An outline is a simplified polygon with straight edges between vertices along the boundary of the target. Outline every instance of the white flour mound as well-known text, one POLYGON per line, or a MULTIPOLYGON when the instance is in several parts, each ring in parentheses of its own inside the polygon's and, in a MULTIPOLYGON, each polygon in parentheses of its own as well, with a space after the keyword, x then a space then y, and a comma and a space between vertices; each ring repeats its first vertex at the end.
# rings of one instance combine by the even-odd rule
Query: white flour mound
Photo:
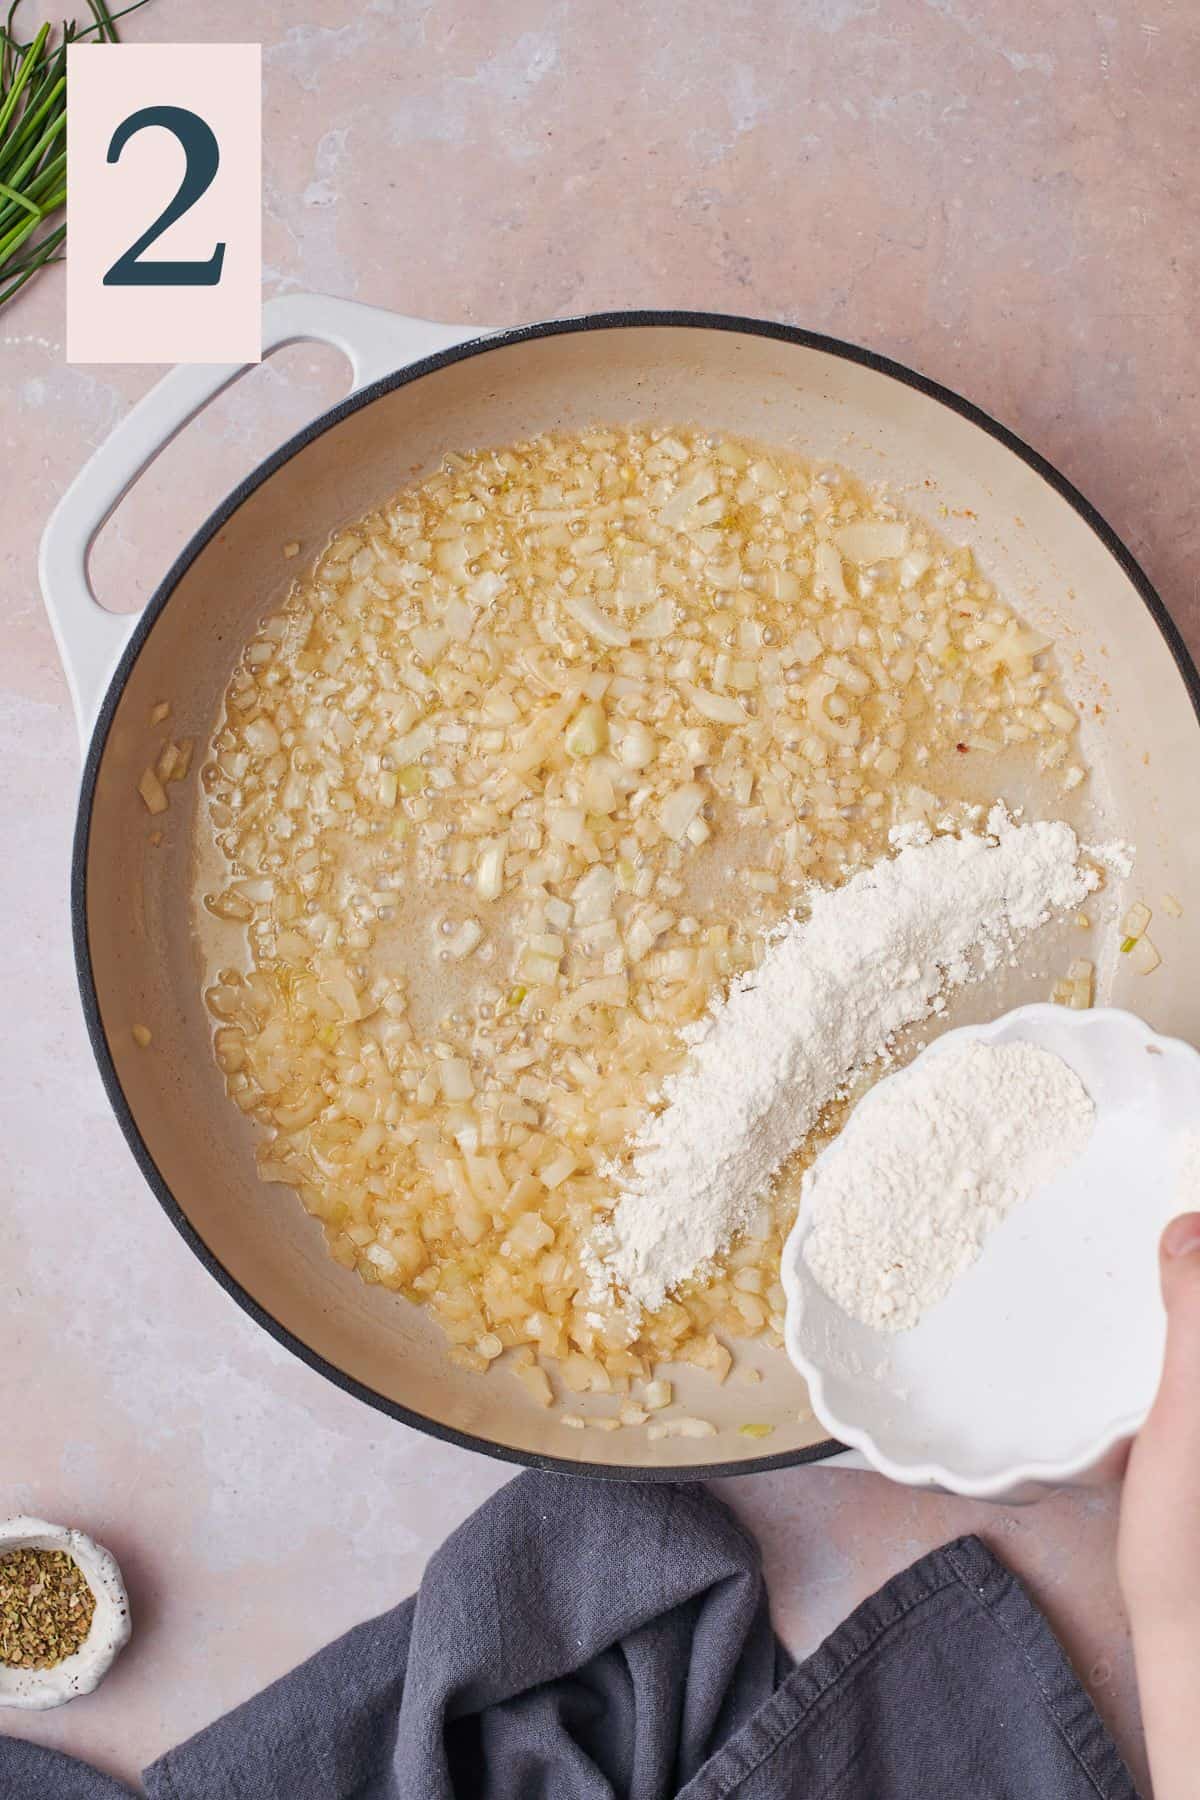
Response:
POLYGON ((594 1296, 599 1302, 615 1289, 643 1308, 655 1310, 673 1288, 706 1265, 750 1224, 781 1163, 802 1142, 824 1107, 853 1077, 885 1053, 896 1033, 944 1007, 943 993, 995 968, 1020 939, 1063 909, 1075 909, 1100 882, 1095 868, 1081 866, 1077 836, 1065 822, 1016 823, 997 805, 983 834, 932 836, 927 828, 907 826, 892 835, 899 853, 858 873, 839 889, 810 891, 808 918, 788 921, 769 945, 759 968, 743 977, 692 1033, 692 1051, 684 1067, 663 1085, 662 1109, 647 1120, 633 1144, 632 1165, 618 1176, 619 1192, 613 1213, 595 1228, 587 1253, 594 1296))
POLYGON ((914 1326, 978 1256, 987 1236, 1018 1203, 1026 1199, 1082 1152, 1093 1125, 1094 1107, 1078 1075, 1056 1054, 1033 1044, 967 1042, 888 1078, 850 1118, 833 1150, 806 1171, 800 1203, 812 1211, 813 1228, 804 1245, 804 1258, 820 1287, 843 1311, 878 1331, 902 1331, 914 1326))

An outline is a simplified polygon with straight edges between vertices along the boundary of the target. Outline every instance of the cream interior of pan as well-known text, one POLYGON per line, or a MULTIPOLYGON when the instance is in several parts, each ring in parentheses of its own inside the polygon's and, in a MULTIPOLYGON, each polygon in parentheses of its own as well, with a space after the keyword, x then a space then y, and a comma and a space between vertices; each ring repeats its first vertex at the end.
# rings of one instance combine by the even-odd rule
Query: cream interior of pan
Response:
MULTIPOLYGON (((254 1169, 251 1130, 230 1106, 212 1057, 188 906, 194 785, 174 789, 161 846, 152 848, 136 783, 158 738, 147 723, 154 704, 170 697, 173 734, 208 740, 232 666, 255 626, 303 564, 283 560, 282 545, 298 538, 307 558, 342 526, 436 465, 448 449, 516 440, 536 432, 646 419, 694 422, 840 462, 868 480, 887 480, 904 506, 929 518, 948 539, 969 542, 1002 595, 1032 623, 1055 635, 1065 690, 1083 704, 1082 750, 1092 770, 1089 829, 1136 843, 1137 868, 1109 909, 1141 896, 1152 906, 1163 969, 1141 979, 1122 966, 1113 935, 1070 952, 1097 956, 1097 1001, 1131 1007, 1166 1033, 1200 1036, 1200 984, 1190 920, 1200 901, 1200 845, 1189 826, 1200 775, 1200 734, 1192 701, 1169 648, 1131 580, 1089 525, 1023 460, 967 419, 899 380, 825 351, 739 332, 662 325, 594 329, 494 345, 368 402, 306 445, 244 500, 186 570, 149 634, 119 700, 97 772, 87 866, 87 924, 101 1017, 129 1107, 148 1152, 197 1235, 252 1299, 314 1354, 386 1400, 506 1450, 621 1468, 709 1466, 804 1452, 822 1441, 800 1380, 780 1352, 749 1348, 764 1377, 756 1387, 671 1369, 682 1404, 718 1426, 717 1438, 648 1441, 643 1431, 569 1432, 506 1375, 477 1376, 450 1365, 436 1324, 414 1305, 339 1268, 290 1191, 262 1184, 254 1169), (738 1434, 749 1419, 774 1426, 766 1442, 738 1434), (1167 890, 1183 905, 1182 919, 1167 919, 1159 908, 1167 890), (152 1047, 140 1050, 130 1034, 135 1021, 151 1028, 152 1047)), ((1044 995, 1066 952, 1063 938, 955 1006, 945 1023, 962 1023, 1044 995)))

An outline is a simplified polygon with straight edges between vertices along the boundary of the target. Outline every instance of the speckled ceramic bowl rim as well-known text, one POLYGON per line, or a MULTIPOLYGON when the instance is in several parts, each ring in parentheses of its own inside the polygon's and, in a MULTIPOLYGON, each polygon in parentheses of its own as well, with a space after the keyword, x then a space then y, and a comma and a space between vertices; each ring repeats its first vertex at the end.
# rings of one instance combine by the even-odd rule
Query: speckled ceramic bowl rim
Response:
POLYGON ((124 687, 149 635, 187 570, 246 499, 301 450, 355 411, 436 370, 516 344, 565 334, 654 327, 749 334, 815 350, 869 369, 931 398, 1004 446, 1056 492, 1087 525, 1128 578, 1167 645, 1200 723, 1200 675, 1166 606, 1135 558, 1105 519, 1072 483, 1022 438, 974 404, 923 374, 866 348, 813 331, 768 320, 691 310, 639 310, 595 313, 507 329, 464 342, 407 365, 359 389, 294 435, 250 473, 194 534, 155 589, 123 651, 101 707, 85 758, 74 839, 71 882, 71 915, 77 974, 88 1032, 105 1090, 137 1165, 172 1224, 212 1276, 247 1315, 310 1368, 381 1413, 446 1442, 510 1463, 592 1478, 657 1482, 696 1481, 777 1470, 835 1456, 844 1446, 834 1439, 775 1454, 680 1468, 569 1460, 508 1446, 429 1417, 374 1390, 311 1348, 242 1287, 194 1228, 155 1163, 126 1099, 103 1026, 88 934, 87 875, 92 809, 103 753, 124 687))
MULTIPOLYGON (((1026 1487, 1050 1487, 1073 1481, 1103 1463, 1120 1446, 1132 1438, 1144 1422, 1148 1406, 1115 1415, 1087 1444, 1052 1460, 1026 1460, 1003 1465, 984 1475, 969 1476, 940 1461, 902 1458, 885 1453, 868 1430, 839 1415, 826 1396, 825 1369, 806 1354, 800 1341, 804 1304, 798 1268, 804 1244, 813 1224, 811 1213, 802 1209, 783 1248, 780 1278, 786 1294, 785 1343, 789 1358, 808 1383, 810 1401, 817 1419, 844 1444, 860 1452, 875 1470, 901 1485, 936 1486, 966 1498, 996 1499, 1026 1487)), ((1054 1012, 1080 1032, 1108 1026, 1135 1029, 1141 1039, 1164 1055, 1200 1061, 1200 1051, 1181 1038, 1160 1035, 1135 1014, 1120 1008, 1094 1008, 1084 1011, 1054 1008, 1054 1012)), ((956 1042, 991 1039, 999 1030, 1052 1011, 1049 1003, 1037 1003, 1014 1009, 991 1022, 963 1026, 939 1035, 928 1047, 928 1055, 941 1055, 956 1042)), ((863 1098, 868 1105, 876 1087, 863 1098)))

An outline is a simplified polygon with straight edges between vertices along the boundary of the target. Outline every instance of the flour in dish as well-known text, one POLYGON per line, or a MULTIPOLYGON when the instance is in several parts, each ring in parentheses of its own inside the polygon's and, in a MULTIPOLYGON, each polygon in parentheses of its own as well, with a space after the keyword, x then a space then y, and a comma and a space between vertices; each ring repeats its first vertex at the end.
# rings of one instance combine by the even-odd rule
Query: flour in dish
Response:
POLYGON ((967 1042, 931 1055, 880 1085, 851 1117, 833 1150, 808 1169, 801 1194, 815 1221, 804 1246, 804 1259, 821 1288, 848 1314, 878 1331, 911 1329, 977 1258, 987 1237, 1018 1204, 1027 1200, 1083 1152, 1092 1129, 1095 1109, 1082 1081, 1061 1057, 1030 1042, 967 1042))

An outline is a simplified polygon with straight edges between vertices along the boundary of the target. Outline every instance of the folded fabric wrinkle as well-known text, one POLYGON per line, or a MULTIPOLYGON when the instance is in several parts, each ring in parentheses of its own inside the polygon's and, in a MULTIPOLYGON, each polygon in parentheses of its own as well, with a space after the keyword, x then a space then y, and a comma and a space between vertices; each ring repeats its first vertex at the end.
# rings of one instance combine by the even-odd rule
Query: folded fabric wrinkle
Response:
MULTIPOLYGON (((925 1557, 864 1602, 808 1659, 795 1665, 773 1632, 757 1546, 725 1506, 700 1486, 618 1484, 530 1473, 513 1480, 449 1538, 429 1564, 417 1595, 341 1637, 258 1695, 151 1765, 142 1776, 147 1800, 735 1800, 964 1800, 964 1796, 1020 1795, 1022 1800, 1137 1800, 1131 1777, 1049 1628, 1018 1582, 977 1538, 962 1538, 925 1557)), ((129 1800, 130 1789, 68 1757, 18 1740, 0 1737, 0 1792, 6 1800, 129 1800)))

